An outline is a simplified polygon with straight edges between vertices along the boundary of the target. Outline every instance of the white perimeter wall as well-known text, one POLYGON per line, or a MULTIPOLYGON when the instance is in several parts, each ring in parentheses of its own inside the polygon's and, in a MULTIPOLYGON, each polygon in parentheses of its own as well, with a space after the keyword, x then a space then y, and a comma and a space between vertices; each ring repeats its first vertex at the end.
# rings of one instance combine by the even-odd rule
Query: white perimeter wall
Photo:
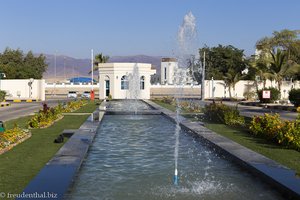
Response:
MULTIPOLYGON (((155 97, 164 96, 178 96, 182 95, 186 97, 200 97, 201 92, 201 86, 198 85, 194 86, 188 86, 180 87, 173 85, 151 85, 151 95, 155 97)), ((223 98, 229 98, 229 88, 225 86, 224 80, 205 80, 205 98, 214 98, 218 97, 223 98)), ((239 98, 245 98, 244 94, 247 92, 252 92, 256 93, 256 87, 254 81, 243 80, 238 82, 235 86, 235 90, 231 89, 231 93, 232 97, 239 98)), ((288 95, 289 91, 293 88, 300 88, 300 81, 296 81, 292 82, 288 81, 284 81, 281 87, 281 99, 288 99, 288 95)), ((277 87, 277 84, 273 81, 266 81, 266 87, 277 87)), ((258 85, 258 89, 263 89, 263 84, 261 81, 258 85)))
POLYGON ((45 81, 44 79, 38 80, 34 79, 32 84, 32 88, 31 90, 29 84, 30 80, 31 79, 1 79, 0 82, 0 90, 3 90, 7 92, 6 100, 7 99, 35 99, 43 101, 45 100, 45 81), (31 96, 30 94, 31 91, 31 96))
MULTIPOLYGON (((224 86, 225 85, 223 80, 206 80, 205 83, 205 98, 222 97, 229 97, 229 88, 224 86), (214 87, 214 92, 213 90, 214 87)), ((244 80, 243 81, 239 81, 235 86, 235 91, 232 87, 231 89, 231 93, 232 97, 241 98, 243 98, 245 93, 248 92, 256 92, 256 87, 254 81, 250 81, 244 80)), ((293 81, 295 82, 287 81, 283 81, 281 88, 281 99, 288 99, 288 95, 289 91, 293 88, 300 88, 300 81, 293 81)), ((276 87, 277 89, 277 82, 268 80, 266 83, 266 87, 276 87)), ((258 88, 258 89, 262 89, 263 87, 263 83, 259 81, 258 88)))

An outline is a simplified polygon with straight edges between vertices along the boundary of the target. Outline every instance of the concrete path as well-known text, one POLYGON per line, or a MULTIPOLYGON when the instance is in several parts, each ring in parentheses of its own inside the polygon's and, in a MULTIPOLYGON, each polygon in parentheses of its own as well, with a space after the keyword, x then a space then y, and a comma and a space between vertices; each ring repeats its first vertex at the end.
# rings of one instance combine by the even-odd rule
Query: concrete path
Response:
MULTIPOLYGON (((264 113, 277 113, 280 115, 281 119, 288 120, 295 120, 299 114, 294 112, 281 110, 275 109, 264 108, 260 107, 252 106, 238 105, 238 109, 242 115, 247 117, 260 116, 264 115, 264 113)), ((223 102, 223 104, 234 107, 237 105, 237 102, 223 102)))
POLYGON ((28 115, 33 114, 41 109, 42 109, 43 103, 48 103, 46 104, 50 107, 57 105, 60 102, 64 102, 67 100, 47 100, 44 102, 33 102, 29 103, 25 102, 17 103, 11 103, 11 105, 6 107, 0 107, 0 121, 6 121, 28 115))

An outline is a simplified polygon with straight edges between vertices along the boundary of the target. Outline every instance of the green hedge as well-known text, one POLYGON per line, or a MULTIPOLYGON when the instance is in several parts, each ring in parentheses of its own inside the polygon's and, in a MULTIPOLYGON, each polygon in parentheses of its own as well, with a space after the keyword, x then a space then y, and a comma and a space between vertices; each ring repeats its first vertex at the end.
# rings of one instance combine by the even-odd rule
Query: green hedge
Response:
POLYGON ((277 88, 271 87, 267 88, 263 89, 257 91, 259 92, 257 94, 259 99, 261 103, 273 103, 275 101, 280 99, 280 92, 277 88), (262 96, 262 92, 263 90, 267 90, 271 91, 271 98, 269 99, 263 99, 262 96))
POLYGON ((292 104, 294 104, 295 107, 299 107, 300 105, 300 89, 292 89, 291 91, 290 89, 289 95, 289 99, 292 104))
POLYGON ((243 126, 245 125, 245 121, 243 116, 240 116, 240 114, 237 108, 233 108, 225 105, 221 103, 216 103, 214 102, 210 104, 205 106, 204 111, 204 115, 205 119, 211 121, 219 123, 222 123, 231 126, 243 126))

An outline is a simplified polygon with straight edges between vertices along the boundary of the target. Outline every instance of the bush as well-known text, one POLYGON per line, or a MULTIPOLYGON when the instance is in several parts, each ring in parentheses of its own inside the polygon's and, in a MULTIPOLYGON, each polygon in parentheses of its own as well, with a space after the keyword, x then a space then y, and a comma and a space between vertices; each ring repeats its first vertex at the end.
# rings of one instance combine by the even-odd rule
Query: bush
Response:
POLYGON ((300 120, 295 120, 297 121, 286 121, 285 124, 279 133, 277 139, 279 144, 281 144, 289 148, 291 148, 300 151, 300 120))
POLYGON ((300 105, 300 89, 292 89, 291 91, 290 89, 289 95, 289 99, 292 104, 294 104, 295 107, 299 107, 300 105))
POLYGON ((257 97, 257 93, 254 91, 246 91, 248 92, 244 92, 243 95, 246 100, 255 100, 257 97))
POLYGON ((268 139, 278 144, 282 145, 286 147, 300 151, 300 113, 296 121, 283 121, 281 120, 279 115, 277 114, 274 115, 266 114, 263 116, 257 116, 253 117, 249 127, 251 133, 258 136, 268 139))
POLYGON ((2 102, 5 98, 6 92, 1 90, 0 91, 0 102, 2 102))
POLYGON ((280 99, 280 95, 281 95, 279 90, 278 89, 273 87, 270 87, 268 88, 263 89, 257 91, 259 92, 257 94, 259 99, 261 103, 275 103, 273 102, 277 100, 280 99), (269 99, 263 99, 262 96, 262 91, 264 90, 270 90, 271 92, 271 98, 269 99))
POLYGON ((167 97, 163 97, 161 101, 164 103, 169 104, 170 104, 174 103, 174 99, 175 98, 171 97, 165 96, 167 97))
POLYGON ((243 126, 245 123, 244 117, 242 116, 240 116, 239 111, 238 112, 237 108, 232 108, 221 103, 216 103, 214 102, 210 104, 205 106, 204 111, 204 115, 205 119, 215 122, 219 123, 223 123, 230 126, 243 126))
POLYGON ((274 141, 277 136, 278 132, 284 125, 284 124, 280 118, 279 114, 272 115, 267 113, 263 115, 265 116, 257 116, 253 117, 249 127, 250 131, 255 135, 269 139, 273 140, 274 138, 274 141))
POLYGON ((110 94, 109 93, 107 100, 111 101, 112 99, 112 95, 110 94))
POLYGON ((182 110, 184 110, 188 112, 201 112, 202 110, 202 109, 199 103, 191 101, 181 101, 179 104, 180 107, 184 109, 182 110))

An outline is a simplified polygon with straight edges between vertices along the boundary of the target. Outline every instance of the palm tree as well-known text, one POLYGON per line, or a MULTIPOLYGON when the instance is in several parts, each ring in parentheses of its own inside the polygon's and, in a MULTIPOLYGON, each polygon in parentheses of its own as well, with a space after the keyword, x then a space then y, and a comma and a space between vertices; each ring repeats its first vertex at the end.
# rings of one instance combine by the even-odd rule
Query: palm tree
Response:
POLYGON ((272 79, 272 74, 269 68, 268 59, 265 57, 262 58, 260 55, 258 59, 255 58, 257 57, 252 58, 249 63, 251 68, 253 69, 256 76, 255 79, 256 90, 258 91, 258 82, 262 82, 263 83, 263 87, 264 89, 266 85, 266 81, 269 79, 272 79), (256 78, 257 76, 258 78, 258 79, 256 78))
POLYGON ((229 97, 232 98, 231 89, 232 87, 235 92, 235 86, 238 81, 242 79, 243 75, 240 74, 242 73, 237 72, 231 68, 230 68, 223 78, 224 78, 224 81, 229 90, 229 97))
POLYGON ((298 73, 300 70, 300 65, 293 61, 287 59, 287 55, 286 52, 279 49, 277 49, 276 53, 271 52, 272 59, 271 60, 270 65, 270 69, 272 73, 272 76, 276 82, 277 82, 279 91, 281 90, 281 88, 282 82, 285 77, 289 77, 294 75, 298 73))
MULTIPOLYGON (((109 56, 104 56, 101 52, 100 54, 96 54, 95 57, 93 69, 93 71, 98 71, 98 64, 100 63, 104 63, 108 62, 109 58, 109 56)), ((90 70, 89 75, 91 72, 90 70)))

